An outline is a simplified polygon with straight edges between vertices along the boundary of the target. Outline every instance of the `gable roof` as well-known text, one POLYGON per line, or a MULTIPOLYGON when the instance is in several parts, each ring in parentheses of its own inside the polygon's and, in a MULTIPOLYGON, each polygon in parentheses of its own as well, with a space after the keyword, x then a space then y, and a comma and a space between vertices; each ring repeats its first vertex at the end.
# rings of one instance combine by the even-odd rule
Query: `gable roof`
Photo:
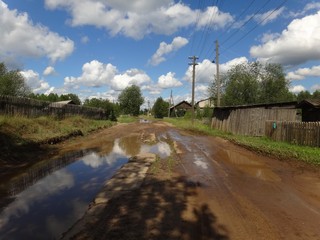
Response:
POLYGON ((185 104, 189 107, 191 108, 192 106, 190 103, 184 100, 175 105, 169 108, 171 109, 176 108, 181 105, 184 104, 185 104))
POLYGON ((296 106, 300 108, 307 107, 316 108, 320 108, 320 99, 304 99, 306 100, 303 100, 296 106))

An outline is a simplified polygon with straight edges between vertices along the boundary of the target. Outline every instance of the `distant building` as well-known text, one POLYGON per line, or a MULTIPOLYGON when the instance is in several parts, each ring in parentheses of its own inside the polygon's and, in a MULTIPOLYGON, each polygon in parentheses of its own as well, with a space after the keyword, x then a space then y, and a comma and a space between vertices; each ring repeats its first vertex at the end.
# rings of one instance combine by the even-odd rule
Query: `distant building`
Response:
POLYGON ((62 108, 67 105, 76 105, 74 101, 72 100, 65 100, 67 101, 63 101, 53 102, 49 104, 49 107, 54 108, 62 108))
POLYGON ((316 122, 320 121, 320 99, 311 99, 313 100, 308 99, 300 102, 297 107, 302 109, 302 121, 305 122, 316 122))
POLYGON ((185 101, 181 101, 181 102, 171 107, 170 108, 170 116, 173 117, 180 117, 184 116, 187 111, 192 109, 192 105, 189 102, 185 101))

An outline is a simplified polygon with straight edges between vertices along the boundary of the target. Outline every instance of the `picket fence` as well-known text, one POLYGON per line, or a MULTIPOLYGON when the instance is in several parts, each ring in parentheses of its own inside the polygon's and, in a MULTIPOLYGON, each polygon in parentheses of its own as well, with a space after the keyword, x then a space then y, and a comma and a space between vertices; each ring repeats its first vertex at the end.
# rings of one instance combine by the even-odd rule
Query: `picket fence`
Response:
POLYGON ((320 147, 320 122, 297 122, 275 121, 266 121, 266 128, 265 126, 266 131, 265 132, 266 136, 276 141, 283 141, 288 142, 294 144, 315 147, 320 147))

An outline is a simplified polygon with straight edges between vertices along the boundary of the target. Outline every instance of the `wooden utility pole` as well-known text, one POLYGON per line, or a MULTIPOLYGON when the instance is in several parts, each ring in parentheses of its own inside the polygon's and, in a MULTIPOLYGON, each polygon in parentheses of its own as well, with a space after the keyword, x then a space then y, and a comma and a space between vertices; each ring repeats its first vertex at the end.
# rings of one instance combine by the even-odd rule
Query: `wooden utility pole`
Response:
POLYGON ((170 111, 172 104, 172 89, 171 91, 169 103, 168 115, 168 119, 170 116, 170 111))
POLYGON ((195 66, 199 64, 195 61, 199 58, 195 56, 192 57, 189 57, 189 59, 192 59, 192 63, 190 63, 188 64, 193 66, 192 83, 192 126, 194 123, 195 112, 194 105, 194 98, 195 82, 195 66))
POLYGON ((218 40, 216 40, 216 68, 216 78, 217 94, 217 107, 221 106, 220 105, 220 83, 219 66, 219 47, 218 40))

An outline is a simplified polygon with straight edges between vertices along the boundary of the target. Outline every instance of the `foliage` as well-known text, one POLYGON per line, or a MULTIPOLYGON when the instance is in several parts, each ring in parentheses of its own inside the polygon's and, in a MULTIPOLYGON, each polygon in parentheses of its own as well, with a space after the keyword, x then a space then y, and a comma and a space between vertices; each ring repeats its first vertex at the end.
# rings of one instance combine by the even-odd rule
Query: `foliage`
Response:
MULTIPOLYGON (((229 70, 225 75, 222 75, 222 98, 221 105, 229 106, 250 104, 265 103, 273 103, 278 102, 291 101, 295 98, 293 94, 289 92, 289 82, 285 78, 285 74, 281 65, 272 63, 262 64, 258 62, 254 62, 250 63, 244 63, 236 65, 229 70)), ((215 98, 216 90, 215 82, 209 88, 209 94, 215 98)))
POLYGON ((47 95, 42 93, 43 94, 36 94, 32 93, 28 95, 30 96, 28 97, 42 101, 56 102, 60 101, 64 101, 71 100, 77 105, 81 105, 81 101, 79 97, 75 94, 70 93, 68 94, 63 94, 59 96, 59 95, 55 93, 51 93, 47 95))
POLYGON ((117 108, 116 104, 112 103, 107 99, 101 99, 93 98, 91 99, 87 99, 84 101, 83 106, 98 108, 105 110, 106 114, 106 118, 112 121, 117 121, 116 115, 117 113, 117 108))
POLYGON ((153 109, 152 109, 154 113, 154 117, 157 118, 162 118, 168 115, 168 113, 169 103, 163 100, 162 97, 159 97, 154 104, 153 109))
POLYGON ((134 116, 138 116, 139 115, 140 107, 144 102, 141 91, 139 87, 135 85, 132 85, 132 86, 125 88, 120 94, 118 98, 118 99, 120 106, 121 111, 125 114, 130 114, 134 116))
POLYGON ((8 71, 8 70, 4 63, 0 63, 0 95, 17 96, 27 96, 31 92, 30 88, 26 85, 25 79, 18 70, 14 70, 8 71))
POLYGON ((309 99, 320 99, 320 90, 316 90, 312 95, 309 91, 303 91, 299 92, 296 96, 298 102, 301 102, 302 100, 309 99))

